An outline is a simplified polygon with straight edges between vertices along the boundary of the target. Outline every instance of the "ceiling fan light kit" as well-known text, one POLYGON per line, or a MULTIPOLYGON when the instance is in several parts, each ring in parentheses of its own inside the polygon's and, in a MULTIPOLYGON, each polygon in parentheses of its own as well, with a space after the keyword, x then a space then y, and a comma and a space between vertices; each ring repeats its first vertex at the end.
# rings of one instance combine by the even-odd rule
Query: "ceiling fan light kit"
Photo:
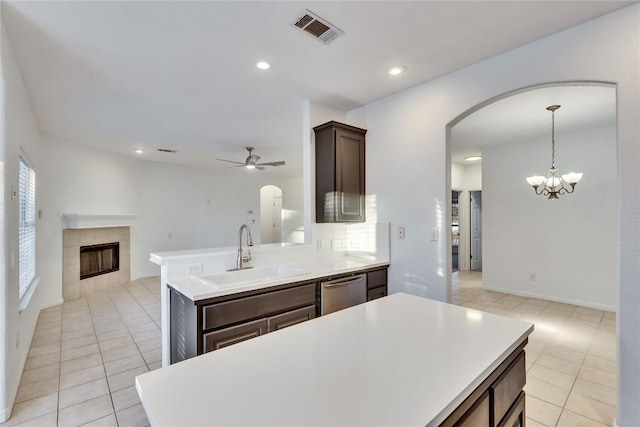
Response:
POLYGON ((560 175, 555 166, 555 111, 561 107, 560 105, 552 105, 545 108, 552 113, 551 139, 552 145, 552 154, 551 167, 545 176, 534 175, 526 178, 527 182, 533 187, 534 191, 537 195, 543 195, 550 199, 559 199, 558 195, 568 194, 573 192, 577 183, 582 179, 583 173, 577 173, 573 172, 560 175))
POLYGON ((256 169, 260 170, 264 170, 266 166, 272 166, 274 167, 286 165, 285 161, 267 162, 257 163, 261 157, 257 155, 253 154, 254 147, 245 147, 249 154, 244 162, 240 162, 223 159, 217 159, 217 160, 229 163, 236 164, 233 166, 228 166, 228 168, 232 168, 243 167, 250 170, 256 169))

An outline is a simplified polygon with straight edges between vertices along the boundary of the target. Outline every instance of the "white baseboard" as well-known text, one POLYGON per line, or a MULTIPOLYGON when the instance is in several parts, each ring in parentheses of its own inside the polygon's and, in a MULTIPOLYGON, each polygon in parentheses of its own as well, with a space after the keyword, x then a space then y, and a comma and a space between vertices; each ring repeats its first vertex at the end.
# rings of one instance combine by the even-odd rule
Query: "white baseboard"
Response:
POLYGON ((2 408, 4 409, 0 410, 0 423, 4 423, 4 422, 8 421, 11 414, 11 408, 2 408))
POLYGON ((50 301, 42 305, 40 310, 42 310, 58 305, 63 304, 64 300, 63 298, 59 298, 58 300, 50 301))
POLYGON ((564 298, 542 294, 541 293, 529 292, 491 286, 483 286, 483 289, 498 292, 533 298, 541 299, 558 302, 587 307, 601 310, 617 312, 617 307, 604 304, 599 304, 571 298, 564 298))

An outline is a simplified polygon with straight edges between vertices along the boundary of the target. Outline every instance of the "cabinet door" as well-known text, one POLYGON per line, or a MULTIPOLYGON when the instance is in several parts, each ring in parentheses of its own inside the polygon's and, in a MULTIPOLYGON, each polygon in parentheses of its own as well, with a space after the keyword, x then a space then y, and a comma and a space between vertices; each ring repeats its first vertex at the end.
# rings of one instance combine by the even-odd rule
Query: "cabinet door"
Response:
POLYGON ((387 287, 385 286, 381 286, 381 287, 370 289, 367 292, 367 301, 371 301, 376 299, 381 298, 387 295, 387 287))
POLYGON ((525 427, 525 393, 521 391, 520 395, 504 419, 499 425, 499 427, 525 427))
POLYGON ((526 383, 525 353, 522 350, 514 361, 501 375, 491 387, 493 395, 493 403, 494 419, 496 423, 499 423, 516 400, 520 394, 526 383))
POLYGON ((489 393, 485 392, 478 400, 464 415, 455 425, 455 427, 488 427, 491 425, 490 420, 490 402, 489 393))
POLYGON ((367 275, 367 288, 370 289, 376 288, 382 286, 387 286, 387 268, 385 268, 368 272, 367 275))
POLYGON ((203 329, 206 330, 256 319, 265 318, 272 314, 315 304, 316 294, 316 283, 310 283, 283 290, 268 292, 262 294, 230 301, 203 306, 203 329))
POLYGON ((315 317, 316 310, 315 305, 310 306, 288 312, 268 318, 268 332, 276 331, 311 319, 315 317))
POLYGON ((251 322, 213 332, 205 334, 203 338, 204 342, 204 352, 207 352, 215 350, 244 341, 267 333, 268 329, 267 320, 265 319, 255 321, 251 322))
POLYGON ((336 188, 337 202, 336 221, 341 222, 365 222, 365 168, 364 135, 359 134, 338 128, 336 132, 336 188))

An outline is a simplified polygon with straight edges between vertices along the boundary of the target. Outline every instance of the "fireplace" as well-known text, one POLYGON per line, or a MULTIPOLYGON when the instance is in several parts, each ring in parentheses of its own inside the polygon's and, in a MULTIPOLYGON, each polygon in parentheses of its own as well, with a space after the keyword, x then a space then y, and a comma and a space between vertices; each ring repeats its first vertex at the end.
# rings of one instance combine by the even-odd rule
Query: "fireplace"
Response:
POLYGON ((80 246, 80 280, 120 270, 119 269, 119 242, 109 243, 85 246, 80 246))
POLYGON ((66 302, 100 292, 118 288, 123 285, 130 282, 130 227, 126 226, 119 227, 68 228, 63 229, 63 296, 66 302))

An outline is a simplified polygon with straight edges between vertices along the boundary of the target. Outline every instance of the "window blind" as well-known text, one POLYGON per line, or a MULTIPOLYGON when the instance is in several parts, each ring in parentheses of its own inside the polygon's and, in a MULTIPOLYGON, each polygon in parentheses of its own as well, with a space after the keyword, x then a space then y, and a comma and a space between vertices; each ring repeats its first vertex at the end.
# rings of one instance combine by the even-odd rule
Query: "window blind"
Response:
POLYGON ((36 272, 36 216, 35 193, 35 173, 24 157, 20 156, 19 173, 19 293, 21 298, 35 278, 36 272))

